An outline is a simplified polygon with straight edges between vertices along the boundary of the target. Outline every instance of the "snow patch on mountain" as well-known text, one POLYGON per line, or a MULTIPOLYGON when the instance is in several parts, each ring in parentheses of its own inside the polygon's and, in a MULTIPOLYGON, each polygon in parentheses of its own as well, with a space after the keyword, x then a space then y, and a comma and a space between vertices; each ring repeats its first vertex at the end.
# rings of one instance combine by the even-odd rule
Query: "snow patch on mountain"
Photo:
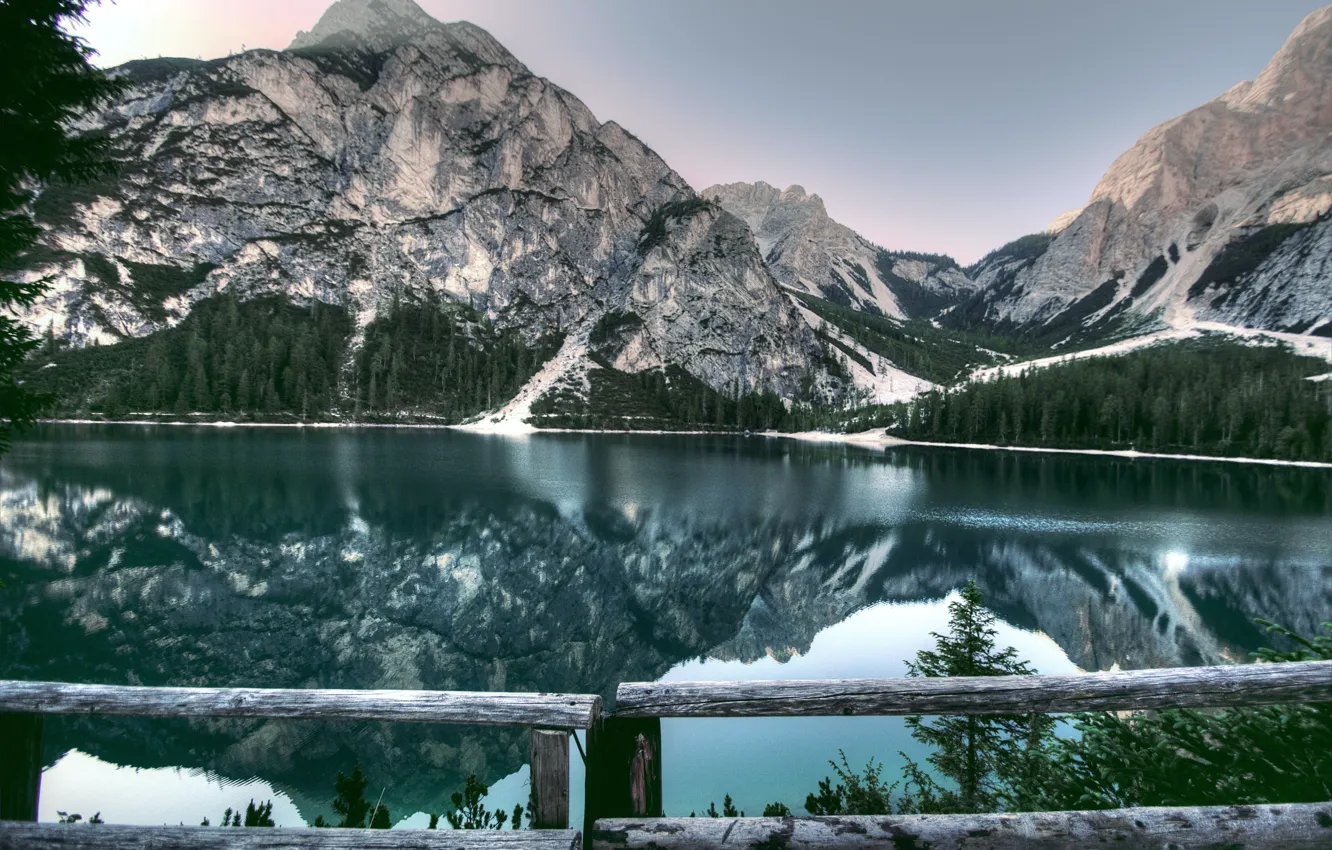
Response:
POLYGON ((1145 348, 1203 338, 1209 334, 1219 334, 1246 345, 1286 345, 1296 355, 1320 358, 1332 364, 1332 338, 1319 337, 1230 326, 1212 322, 1193 322, 1190 327, 1171 329, 1133 337, 1100 347, 1051 356, 978 369, 969 376, 968 381, 983 382, 1000 376, 1011 377, 1019 375, 1030 369, 1039 369, 1084 359, 1122 356, 1145 348))

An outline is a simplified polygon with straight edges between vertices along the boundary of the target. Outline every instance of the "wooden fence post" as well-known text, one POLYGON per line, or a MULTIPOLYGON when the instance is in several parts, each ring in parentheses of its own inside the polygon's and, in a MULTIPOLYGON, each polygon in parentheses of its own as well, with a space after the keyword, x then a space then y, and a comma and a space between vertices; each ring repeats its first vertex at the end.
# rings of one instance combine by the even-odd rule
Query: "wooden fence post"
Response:
POLYGON ((530 766, 532 824, 534 829, 567 829, 569 825, 569 802, 570 782, 569 759, 569 732, 533 729, 531 733, 530 766))
POLYGON ((594 725, 588 732, 584 831, 585 847, 591 840, 594 822, 600 818, 627 817, 662 817, 662 761, 660 720, 656 718, 625 719, 613 715, 604 718, 600 726, 594 725))
POLYGON ((37 818, 42 759, 42 717, 37 714, 0 713, 0 820, 36 822, 37 818))

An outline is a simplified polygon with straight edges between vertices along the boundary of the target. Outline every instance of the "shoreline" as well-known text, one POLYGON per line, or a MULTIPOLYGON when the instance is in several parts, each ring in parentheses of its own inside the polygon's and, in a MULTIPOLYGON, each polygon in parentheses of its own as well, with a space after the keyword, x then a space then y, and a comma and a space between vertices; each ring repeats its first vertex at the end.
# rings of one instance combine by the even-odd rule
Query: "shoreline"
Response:
POLYGON ((1128 459, 1149 459, 1222 462, 1332 470, 1332 463, 1313 461, 1296 461, 1262 458, 1233 457, 1145 452, 1126 450, 1074 449, 968 443, 956 443, 908 440, 891 436, 879 431, 866 431, 853 434, 840 434, 829 432, 762 432, 762 436, 784 438, 812 442, 828 442, 882 449, 914 446, 918 447, 1062 454, 1113 457, 1128 459))
MULTIPOLYGON (((691 436, 743 436, 743 432, 688 430, 626 430, 537 428, 533 426, 497 428, 478 427, 476 423, 451 424, 363 422, 295 422, 179 421, 72 419, 43 418, 36 421, 42 425, 91 425, 244 428, 377 429, 449 430, 489 436, 522 437, 543 434, 674 435, 691 436)), ((763 436, 766 432, 751 432, 751 436, 763 436)))
MULTIPOLYGON (((1332 463, 1313 461, 1294 461, 1277 459, 1143 452, 1128 450, 1076 449, 907 440, 891 436, 879 429, 854 433, 842 433, 817 431, 791 432, 753 431, 750 436, 818 443, 831 443, 874 449, 917 446, 917 447, 1064 454, 1139 459, 1223 462, 1285 467, 1332 470, 1332 463)), ((542 434, 661 435, 697 436, 744 436, 744 432, 672 430, 541 429, 536 427, 491 429, 469 424, 311 422, 160 421, 72 419, 39 419, 38 424, 73 425, 174 426, 228 428, 301 428, 324 429, 354 428, 448 430, 503 437, 525 437, 542 434)))

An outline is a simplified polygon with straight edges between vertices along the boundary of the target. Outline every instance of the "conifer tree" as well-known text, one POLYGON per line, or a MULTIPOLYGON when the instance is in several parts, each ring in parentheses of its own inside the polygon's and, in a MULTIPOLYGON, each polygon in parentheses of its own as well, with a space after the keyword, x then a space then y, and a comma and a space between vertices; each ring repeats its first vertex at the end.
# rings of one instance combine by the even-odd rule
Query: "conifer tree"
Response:
MULTIPOLYGON (((469 774, 465 781, 464 790, 460 792, 453 792, 451 796, 452 809, 445 814, 445 818, 454 830, 501 829, 508 818, 509 813, 501 809, 492 812, 485 807, 484 798, 490 789, 474 775, 469 774)), ((515 809, 515 828, 517 828, 517 818, 521 816, 520 810, 515 809)), ((432 829, 438 820, 438 815, 432 815, 432 829)))
MULTIPOLYGON (((94 52, 82 39, 68 33, 67 24, 83 20, 85 0, 0 0, 0 138, 0 271, 21 266, 20 256, 35 244, 39 231, 28 210, 37 188, 51 181, 85 182, 111 172, 106 138, 72 135, 69 128, 75 118, 117 94, 123 86, 89 64, 94 52)), ((29 306, 45 291, 47 281, 22 282, 0 278, 0 454, 7 448, 14 431, 29 425, 52 398, 30 391, 15 382, 12 371, 41 344, 30 330, 9 313, 14 309, 29 306)))
POLYGON ((337 825, 340 828, 366 828, 368 816, 372 807, 365 797, 364 793, 368 782, 357 761, 350 776, 345 775, 339 770, 335 782, 336 797, 332 805, 334 811, 343 817, 337 825))
MULTIPOLYGON (((932 774, 904 755, 905 794, 898 807, 904 812, 935 813, 993 812, 1008 804, 1023 808, 1034 806, 1035 784, 1044 751, 1053 738, 1053 721, 1043 715, 942 716, 928 723, 920 716, 907 717, 906 724, 913 738, 934 748, 928 760, 938 774, 957 787, 945 787, 932 774), (1020 793, 1015 790, 1024 776, 1031 780, 1020 793)), ((1034 672, 1027 663, 1019 660, 1015 648, 996 649, 994 616, 983 607, 981 592, 973 580, 949 606, 950 622, 948 634, 933 633, 936 649, 918 651, 916 660, 908 663, 908 675, 928 677, 1026 675, 1034 672)))

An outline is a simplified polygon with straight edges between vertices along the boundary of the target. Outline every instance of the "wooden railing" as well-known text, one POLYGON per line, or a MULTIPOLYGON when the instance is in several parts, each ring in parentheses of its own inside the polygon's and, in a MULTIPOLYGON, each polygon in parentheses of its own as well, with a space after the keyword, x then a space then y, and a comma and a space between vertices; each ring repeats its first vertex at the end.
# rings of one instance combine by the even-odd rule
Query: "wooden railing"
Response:
POLYGON ((663 773, 660 718, 682 718, 1049 713, 1228 707, 1332 701, 1332 661, 1065 675, 784 681, 629 683, 618 686, 615 711, 589 731, 585 830, 595 850, 681 850, 707 847, 770 848, 958 848, 998 850, 1009 848, 1162 847, 1332 848, 1332 804, 993 815, 698 819, 664 818, 661 804, 663 773))
POLYGON ((724 682, 624 683, 617 689, 615 718, 712 717, 787 717, 796 716, 1063 713, 1184 708, 1209 708, 1332 701, 1332 662, 1319 662, 1155 669, 1108 673, 979 677, 724 682))
POLYGON ((272 848, 276 847, 465 848, 504 850, 571 850, 579 844, 599 850, 680 850, 709 847, 818 850, 913 848, 991 850, 1013 848, 1152 847, 1332 848, 1332 803, 1024 814, 813 818, 670 819, 662 817, 662 717, 748 717, 1065 712, 1332 702, 1331 661, 1050 676, 705 683, 625 683, 618 688, 616 713, 603 717, 598 696, 467 692, 150 688, 0 681, 0 849, 35 846, 136 848, 155 847, 272 848), (41 717, 46 714, 109 714, 166 717, 245 717, 366 720, 532 726, 531 773, 536 831, 398 831, 98 826, 94 828, 34 823, 39 789, 41 717), (569 734, 580 730, 586 733, 586 791, 583 833, 569 829, 569 734))
POLYGON ((96 714, 158 717, 245 717, 406 722, 537 727, 559 729, 588 729, 601 714, 600 696, 535 693, 500 693, 453 691, 142 687, 11 681, 0 681, 0 712, 39 714, 96 714))
POLYGON ((105 826, 74 828, 35 823, 40 793, 42 717, 56 714, 202 718, 206 717, 380 721, 532 727, 530 752, 533 831, 477 832, 466 835, 468 845, 518 850, 570 850, 582 839, 579 831, 569 829, 569 735, 575 730, 588 730, 600 722, 603 703, 598 695, 381 690, 332 690, 142 687, 12 681, 0 681, 0 848, 41 846, 156 847, 459 847, 460 837, 447 831, 412 831, 268 830, 105 826))

